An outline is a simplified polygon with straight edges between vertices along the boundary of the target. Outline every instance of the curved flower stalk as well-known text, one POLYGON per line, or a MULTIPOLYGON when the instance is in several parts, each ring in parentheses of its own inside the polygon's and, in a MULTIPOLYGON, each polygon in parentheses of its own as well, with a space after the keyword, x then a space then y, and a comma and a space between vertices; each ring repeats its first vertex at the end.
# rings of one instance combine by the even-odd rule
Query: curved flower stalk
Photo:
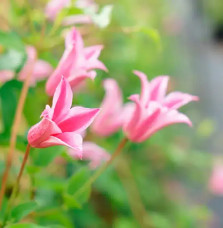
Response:
POLYGON ((102 45, 91 46, 89 47, 85 47, 80 33, 74 28, 66 35, 65 46, 65 50, 57 68, 55 70, 50 77, 47 83, 46 88, 48 95, 52 96, 56 88, 60 81, 61 75, 63 75, 69 82, 72 87, 78 86, 84 79, 88 78, 93 79, 96 77, 96 73, 95 69, 100 69, 106 71, 108 70, 102 62, 98 60, 98 58, 103 47, 102 45))
MULTIPOLYGON (((35 86, 37 81, 40 81, 44 79, 50 75, 52 73, 53 69, 51 65, 47 62, 41 59, 37 60, 36 61, 37 55, 36 49, 32 46, 26 46, 27 58, 27 60, 21 71, 19 72, 18 76, 18 80, 23 81, 25 81, 27 75, 30 70, 31 67, 32 69, 32 74, 30 80, 30 86, 35 86)), ((7 70, 3 70, 5 71, 0 71, 0 82, 5 82, 10 80, 13 79, 13 78, 15 74, 13 71, 7 70)))
POLYGON ((216 165, 215 163, 212 171, 211 176, 212 177, 210 177, 208 186, 210 191, 214 194, 219 195, 223 195, 223 165, 220 163, 216 163, 216 165))
POLYGON ((57 145, 64 145, 75 150, 79 157, 82 157, 82 138, 81 134, 92 122, 96 116, 100 109, 95 108, 95 109, 86 108, 78 106, 71 108, 73 95, 71 88, 67 80, 63 76, 54 94, 52 107, 47 105, 41 116, 42 120, 31 128, 28 133, 28 142, 32 147, 41 148, 57 145))
MULTIPOLYGON (((111 157, 109 153, 104 149, 96 144, 92 142, 87 142, 87 141, 83 143, 83 154, 82 159, 84 160, 88 160, 90 161, 89 166, 91 169, 95 169, 99 166, 100 166, 103 161, 108 161, 110 158, 111 157)), ((79 159, 79 157, 75 150, 69 148, 68 151, 69 155, 76 159, 79 159)))
POLYGON ((166 92, 169 78, 168 76, 161 76, 157 77, 150 82, 147 80, 147 76, 143 73, 138 71, 133 72, 140 78, 141 82, 141 94, 135 94, 128 98, 136 104, 132 112, 131 116, 125 124, 124 131, 128 138, 132 141, 137 142, 141 142, 145 140, 155 133, 159 130, 169 125, 177 123, 185 123, 191 126, 192 124, 188 117, 178 111, 180 107, 192 101, 197 101, 200 99, 198 97, 186 93, 178 92, 172 92, 166 96, 166 92))
POLYGON ((101 105, 101 111, 95 120, 91 127, 91 130, 95 133, 102 136, 108 136, 116 132, 122 127, 127 115, 133 107, 133 106, 134 105, 130 104, 123 105, 122 94, 122 93, 117 83, 114 79, 108 79, 104 80, 104 86, 106 93, 103 101, 101 105))

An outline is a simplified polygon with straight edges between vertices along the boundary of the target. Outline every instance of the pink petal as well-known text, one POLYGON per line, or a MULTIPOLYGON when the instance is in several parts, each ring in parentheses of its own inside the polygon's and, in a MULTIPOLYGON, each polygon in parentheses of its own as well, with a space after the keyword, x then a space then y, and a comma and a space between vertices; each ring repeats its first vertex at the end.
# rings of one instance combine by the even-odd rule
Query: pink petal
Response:
POLYGON ((33 75, 34 76, 36 80, 41 80, 47 77, 52 73, 53 69, 51 65, 47 62, 42 60, 37 60, 34 66, 33 75))
POLYGON ((0 82, 3 83, 12 79, 13 79, 14 75, 14 72, 9 70, 3 70, 1 71, 0 72, 0 82))
MULTIPOLYGON (((83 159, 86 160, 90 160, 90 161, 89 165, 91 169, 95 169, 96 168, 104 161, 106 161, 110 159, 110 154, 101 147, 100 147, 96 144, 92 142, 84 142, 83 145, 83 159)), ((71 149, 70 148, 69 153, 70 155, 76 159, 78 159, 77 152, 71 149)))
POLYGON ((46 91, 49 96, 52 96, 54 93, 61 79, 62 74, 65 78, 67 78, 68 79, 70 75, 70 70, 71 72, 72 65, 76 58, 76 51, 75 46, 70 46, 70 47, 66 49, 57 67, 48 80, 46 86, 46 91))
POLYGON ((36 60, 37 56, 37 54, 36 49, 32 46, 27 46, 26 48, 27 56, 27 60, 23 68, 19 73, 18 78, 20 81, 24 81, 26 78, 28 74, 32 74, 30 82, 31 85, 34 85, 36 81, 37 80, 33 77, 33 73, 36 60))
POLYGON ((80 159, 82 156, 82 140, 83 142, 81 135, 71 132, 66 132, 64 133, 63 133, 51 136, 46 140, 41 143, 41 147, 43 148, 58 145, 63 145, 68 147, 72 149, 76 152, 80 159))
POLYGON ((124 132, 128 135, 133 134, 134 132, 134 131, 142 120, 143 113, 143 109, 141 104, 139 100, 139 96, 137 95, 132 95, 129 99, 135 102, 135 107, 129 120, 124 126, 124 132))
POLYGON ((51 136, 49 135, 61 133, 61 131, 57 125, 52 121, 48 119, 44 118, 42 120, 31 128, 28 133, 28 141, 29 143, 32 147, 41 148, 41 143, 48 139, 51 136))
POLYGON ((93 22, 91 18, 91 16, 87 15, 73 15, 71 16, 65 17, 65 18, 62 23, 62 24, 66 26, 68 25, 83 24, 91 24, 93 22))
POLYGON ((53 113, 52 119, 56 122, 58 122, 64 118, 68 113, 72 104, 72 102, 73 94, 70 86, 67 80, 63 77, 62 77, 61 81, 57 88, 56 89, 53 99, 53 103, 52 107, 53 113))
POLYGON ((64 132, 68 132, 79 131, 79 132, 84 130, 91 124, 98 113, 99 111, 99 109, 94 109, 79 107, 73 107, 65 117, 58 124, 58 125, 62 130, 64 132))
POLYGON ((162 112, 160 113, 159 117, 155 119, 155 120, 150 126, 145 134, 139 138, 138 138, 137 142, 141 142, 147 139, 153 135, 155 133, 161 129, 167 126, 172 125, 178 123, 185 123, 189 125, 190 126, 192 126, 192 124, 189 118, 185 115, 181 113, 180 113, 176 110, 167 110, 166 108, 162 108, 162 112))
POLYGON ((223 168, 222 164, 218 163, 220 164, 215 164, 209 181, 209 190, 213 193, 217 195, 223 195, 223 168))
POLYGON ((121 127, 123 120, 121 116, 122 110, 122 94, 120 89, 117 83, 114 79, 108 79, 104 80, 104 86, 106 93, 103 101, 101 107, 101 111, 95 120, 92 125, 92 130, 97 133, 97 134, 106 136, 115 132, 121 127))
POLYGON ((161 101, 160 102, 164 99, 167 89, 168 81, 169 81, 169 77, 167 76, 160 76, 155 78, 151 81, 150 86, 150 90, 151 100, 157 101, 161 101))
POLYGON ((177 109, 192 101, 197 101, 200 99, 196 96, 194 96, 186 93, 178 92, 173 92, 169 94, 165 97, 163 104, 167 107, 171 109, 177 109))
POLYGON ((69 47, 74 45, 75 46, 76 52, 84 52, 84 45, 83 40, 79 31, 74 27, 67 33, 65 41, 65 47, 66 49, 69 48, 69 47))
POLYGON ((54 20, 60 11, 64 8, 70 4, 70 0, 52 0, 50 1, 49 1, 46 7, 45 12, 45 13, 50 20, 54 20))
POLYGON ((147 76, 143 73, 139 71, 135 71, 137 70, 133 71, 135 75, 136 75, 140 78, 141 82, 141 88, 140 101, 142 105, 147 105, 150 99, 150 87, 148 79, 147 81, 147 76))

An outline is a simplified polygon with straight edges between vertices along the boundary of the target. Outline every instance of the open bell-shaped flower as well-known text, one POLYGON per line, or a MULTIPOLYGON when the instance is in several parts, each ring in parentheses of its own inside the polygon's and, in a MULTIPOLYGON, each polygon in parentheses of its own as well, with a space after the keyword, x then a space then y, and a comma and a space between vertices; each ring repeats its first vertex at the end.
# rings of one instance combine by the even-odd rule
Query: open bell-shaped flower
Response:
POLYGON ((28 133, 28 142, 32 147, 41 148, 57 145, 64 145, 76 151, 79 156, 82 157, 82 137, 81 133, 90 125, 96 116, 99 111, 98 108, 93 109, 77 106, 71 108, 73 95, 71 88, 67 80, 63 77, 60 82, 54 94, 52 107, 47 105, 41 116, 42 120, 31 128, 28 133))
POLYGON ((46 89, 48 95, 52 96, 56 88, 60 81, 61 75, 63 75, 69 82, 72 88, 78 85, 85 79, 88 78, 93 79, 96 77, 96 73, 95 69, 100 69, 106 71, 108 70, 102 62, 98 60, 98 58, 103 47, 102 45, 91 46, 89 47, 85 47, 80 33, 73 27, 72 30, 67 34, 65 42, 65 50, 63 55, 57 67, 50 77, 47 82, 46 89))
POLYGON ((192 101, 197 101, 198 97, 186 93, 178 92, 172 92, 166 96, 166 92, 169 78, 168 76, 161 76, 154 78, 150 83, 147 79, 147 77, 144 73, 137 71, 133 72, 140 78, 141 82, 141 95, 136 94, 132 95, 129 99, 135 103, 135 107, 132 111, 131 116, 126 122, 124 127, 124 131, 128 138, 132 141, 137 142, 141 142, 145 140, 155 133, 159 130, 169 125, 177 123, 185 123, 191 126, 192 124, 188 117, 178 111, 180 107, 192 101))

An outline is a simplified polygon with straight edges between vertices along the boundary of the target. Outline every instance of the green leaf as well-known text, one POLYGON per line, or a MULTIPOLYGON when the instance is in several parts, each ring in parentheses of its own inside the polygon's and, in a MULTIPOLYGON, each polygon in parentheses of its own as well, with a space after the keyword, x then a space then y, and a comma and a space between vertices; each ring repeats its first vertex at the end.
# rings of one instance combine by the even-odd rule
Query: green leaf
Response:
POLYGON ((159 52, 160 50, 161 52, 162 48, 160 35, 158 31, 159 30, 157 30, 153 28, 143 27, 140 31, 148 36, 155 44, 159 52))
POLYGON ((66 193, 64 196, 65 198, 65 203, 68 207, 72 205, 75 206, 76 201, 77 203, 76 207, 78 208, 88 200, 90 196, 91 191, 91 187, 90 186, 85 188, 81 193, 76 196, 75 195, 80 188, 86 183, 89 178, 90 174, 89 170, 86 168, 82 168, 72 176, 69 180, 67 184, 66 193), (67 202, 69 198, 72 201, 71 205, 70 205, 67 202), (72 198, 70 197, 69 196, 69 195, 71 196, 72 194, 72 198))
POLYGON ((8 49, 12 49, 25 53, 25 50, 24 45, 22 41, 18 35, 14 32, 8 32, 0 31, 0 45, 1 45, 6 48, 8 49))
POLYGON ((6 226, 6 228, 45 228, 42 226, 40 226, 36 224, 30 223, 21 223, 19 224, 14 224, 6 226))
POLYGON ((12 32, 6 32, 0 31, 0 45, 1 45, 5 48, 6 52, 0 56, 0 70, 12 70, 17 72, 20 71, 24 64, 26 60, 26 54, 25 47, 22 41, 18 35, 16 33, 12 32))
POLYGON ((9 49, 8 51, 0 56, 0 70, 5 70, 20 71, 25 62, 26 59, 24 53, 13 49, 9 49))
POLYGON ((27 202, 19 205, 12 209, 11 216, 12 219, 17 222, 18 221, 22 220, 21 219, 29 214, 37 208, 37 206, 36 202, 30 201, 31 202, 27 202))
POLYGON ((8 82, 7 82, 1 87, 0 91, 0 95, 2 110, 2 111, 3 131, 4 135, 9 135, 11 131, 11 127, 14 120, 15 113, 17 105, 17 97, 22 85, 21 82, 15 81, 17 80, 13 80, 8 82))
POLYGON ((63 152, 64 148, 63 146, 53 146, 55 147, 51 147, 38 149, 33 150, 31 155, 33 159, 33 163, 35 166, 39 166, 43 167, 49 165, 55 158, 55 157, 59 155, 63 152))
POLYGON ((81 206, 80 203, 72 196, 68 194, 63 194, 63 196, 64 204, 69 208, 79 208, 80 210, 81 206))
POLYGON ((89 170, 87 168, 83 168, 81 169, 74 174, 69 180, 67 186, 66 192, 71 195, 75 194, 78 189, 82 187, 81 186, 88 180, 89 174, 89 170))

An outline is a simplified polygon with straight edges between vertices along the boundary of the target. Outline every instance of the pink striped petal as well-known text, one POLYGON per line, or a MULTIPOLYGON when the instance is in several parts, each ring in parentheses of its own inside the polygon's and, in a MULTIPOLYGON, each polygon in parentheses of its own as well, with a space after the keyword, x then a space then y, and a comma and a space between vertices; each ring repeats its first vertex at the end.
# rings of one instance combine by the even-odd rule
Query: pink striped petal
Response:
POLYGON ((194 96, 186 93, 178 92, 173 92, 169 94, 165 97, 163 104, 164 105, 169 108, 172 109, 177 109, 183 106, 192 101, 197 101, 200 99, 196 96, 194 96))
POLYGON ((48 119, 44 118, 42 120, 31 128, 28 133, 28 141, 29 143, 32 147, 41 148, 41 143, 48 139, 52 134, 57 134, 62 132, 58 126, 52 121, 48 119))
POLYGON ((161 101, 160 102, 164 99, 167 89, 168 81, 169 81, 169 77, 167 76, 160 76, 155 78, 151 81, 150 86, 150 90, 151 100, 157 101, 161 101))
POLYGON ((43 148, 53 146, 59 145, 63 145, 68 147, 75 151, 79 158, 82 158, 82 150, 83 152, 82 145, 82 140, 83 142, 81 135, 71 132, 67 132, 59 134, 52 136, 51 136, 46 140, 41 143, 41 147, 43 148))
POLYGON ((69 112, 64 118, 62 121, 58 123, 58 125, 61 129, 64 132, 68 132, 79 131, 79 132, 84 130, 91 124, 98 113, 100 109, 94 109, 79 107, 73 107, 69 112))
POLYGON ((140 102, 141 102, 143 106, 148 104, 148 103, 150 99, 150 87, 149 83, 147 79, 147 77, 143 72, 137 71, 135 69, 134 74, 136 75, 140 78, 141 82, 141 87, 140 102))
POLYGON ((56 122, 58 122, 65 117, 68 113, 72 104, 73 93, 72 92, 71 88, 67 80, 63 77, 62 78, 60 82, 60 83, 56 89, 53 99, 53 102, 52 107, 53 113, 52 120, 56 122))
POLYGON ((146 133, 139 138, 138 137, 137 142, 141 142, 152 136, 155 133, 165 127, 178 123, 184 123, 190 126, 192 126, 192 124, 189 118, 185 115, 181 113, 176 110, 166 111, 166 109, 164 108, 159 116, 152 124, 146 133))

